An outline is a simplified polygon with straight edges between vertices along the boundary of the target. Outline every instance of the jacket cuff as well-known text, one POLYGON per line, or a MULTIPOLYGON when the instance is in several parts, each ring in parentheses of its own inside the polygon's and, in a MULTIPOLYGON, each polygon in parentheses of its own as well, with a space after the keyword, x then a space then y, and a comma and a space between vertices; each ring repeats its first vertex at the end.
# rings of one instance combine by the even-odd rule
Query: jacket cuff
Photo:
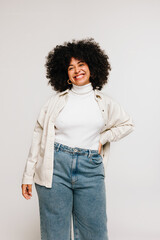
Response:
POLYGON ((132 125, 118 127, 114 127, 102 133, 100 139, 101 144, 103 145, 107 142, 115 142, 130 134, 135 128, 135 127, 132 123, 132 125))
POLYGON ((100 142, 103 146, 106 142, 109 142, 108 138, 109 140, 109 131, 108 131, 103 134, 102 132, 102 135, 100 137, 100 142))
POLYGON ((33 177, 25 177, 27 176, 23 177, 23 178, 21 183, 24 184, 33 184, 33 177))

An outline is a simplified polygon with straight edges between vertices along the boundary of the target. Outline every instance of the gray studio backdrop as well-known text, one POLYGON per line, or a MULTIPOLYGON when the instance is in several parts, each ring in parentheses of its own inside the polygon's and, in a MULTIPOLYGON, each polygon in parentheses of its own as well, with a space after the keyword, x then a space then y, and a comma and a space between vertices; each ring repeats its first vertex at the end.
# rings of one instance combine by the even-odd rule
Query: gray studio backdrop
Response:
POLYGON ((40 234, 38 200, 35 188, 33 185, 33 196, 31 200, 24 199, 21 194, 21 180, 32 137, 34 125, 40 108, 53 91, 47 84, 47 80, 45 76, 45 57, 54 46, 73 39, 80 39, 88 37, 93 37, 109 55, 112 68, 108 84, 103 90, 120 103, 133 118, 136 126, 135 131, 125 138, 116 143, 112 143, 106 179, 109 240, 160 240, 160 234, 160 176, 159 172, 160 166, 160 155, 159 151, 160 129, 160 100, 159 87, 160 75, 159 71, 160 41, 160 1, 152 0, 83 0, 79 1, 75 0, 31 0, 26 1, 22 0, 0 0, 0 27, 1 31, 0 46, 0 76, 1 86, 0 90, 1 118, 1 143, 0 180, 1 184, 0 225, 0 235, 2 240, 40 240, 40 234))

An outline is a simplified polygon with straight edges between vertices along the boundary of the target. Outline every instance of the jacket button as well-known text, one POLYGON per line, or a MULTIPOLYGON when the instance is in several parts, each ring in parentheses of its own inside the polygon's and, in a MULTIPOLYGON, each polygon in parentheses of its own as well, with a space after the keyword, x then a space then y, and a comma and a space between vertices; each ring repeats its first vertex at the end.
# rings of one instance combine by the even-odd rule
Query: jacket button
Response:
POLYGON ((104 111, 103 109, 102 111, 104 111))

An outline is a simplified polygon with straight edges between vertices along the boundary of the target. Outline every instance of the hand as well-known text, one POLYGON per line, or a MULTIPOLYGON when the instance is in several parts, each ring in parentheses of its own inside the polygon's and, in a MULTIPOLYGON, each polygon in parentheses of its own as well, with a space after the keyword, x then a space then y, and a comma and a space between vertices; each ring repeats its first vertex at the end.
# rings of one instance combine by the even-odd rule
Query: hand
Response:
POLYGON ((31 199, 32 195, 32 184, 22 184, 21 186, 22 190, 22 194, 24 197, 25 198, 28 200, 29 199, 31 199))
POLYGON ((98 151, 99 155, 101 153, 101 149, 102 145, 100 141, 99 143, 99 146, 98 151))

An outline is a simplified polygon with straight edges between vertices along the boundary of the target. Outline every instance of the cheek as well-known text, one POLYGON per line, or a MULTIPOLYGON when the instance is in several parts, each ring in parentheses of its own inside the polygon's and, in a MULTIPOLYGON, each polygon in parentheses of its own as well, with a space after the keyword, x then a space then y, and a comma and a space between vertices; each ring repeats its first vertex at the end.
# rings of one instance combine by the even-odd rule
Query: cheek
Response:
POLYGON ((68 77, 71 77, 72 75, 71 71, 68 71, 68 77))
POLYGON ((84 67, 83 70, 88 74, 86 75, 90 75, 90 71, 88 67, 84 67))
POLYGON ((90 70, 88 68, 86 71, 88 76, 90 76, 90 70))

